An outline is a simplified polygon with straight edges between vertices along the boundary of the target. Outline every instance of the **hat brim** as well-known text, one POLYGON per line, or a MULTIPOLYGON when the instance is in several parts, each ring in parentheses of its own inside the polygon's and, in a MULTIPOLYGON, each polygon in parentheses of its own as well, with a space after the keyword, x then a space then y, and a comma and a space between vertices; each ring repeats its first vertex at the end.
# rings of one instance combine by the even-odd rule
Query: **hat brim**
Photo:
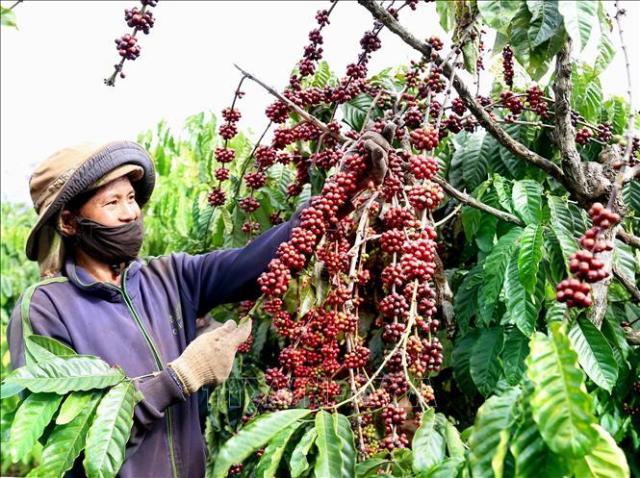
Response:
POLYGON ((137 174, 134 172, 142 168, 142 176, 132 184, 136 192, 136 199, 141 207, 149 200, 155 185, 155 170, 151 158, 145 149, 136 143, 128 141, 119 141, 109 143, 96 152, 79 167, 70 177, 51 204, 46 209, 42 211, 27 240, 25 255, 31 260, 37 260, 40 254, 39 247, 39 237, 42 227, 58 214, 69 201, 79 194, 89 190, 98 182, 106 184, 105 178, 111 175, 125 165, 131 165, 131 170, 115 176, 111 180, 128 173, 137 174))

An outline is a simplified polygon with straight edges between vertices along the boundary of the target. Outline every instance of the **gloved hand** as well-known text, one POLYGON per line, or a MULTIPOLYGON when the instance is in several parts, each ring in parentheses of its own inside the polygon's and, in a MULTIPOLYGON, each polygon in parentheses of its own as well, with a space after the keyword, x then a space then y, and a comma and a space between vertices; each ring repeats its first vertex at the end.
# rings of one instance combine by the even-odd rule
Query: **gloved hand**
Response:
POLYGON ((205 385, 218 384, 225 381, 229 376, 238 346, 248 338, 251 332, 251 320, 247 318, 238 325, 233 320, 229 320, 221 326, 210 332, 204 333, 191 342, 180 356, 168 364, 176 374, 182 385, 185 393, 192 394, 205 385))
MULTIPOLYGON (((380 185, 383 181, 388 169, 388 154, 392 147, 390 143, 395 133, 396 125, 393 123, 388 123, 383 130, 382 134, 372 131, 367 131, 361 136, 360 141, 369 155, 371 166, 359 183, 358 188, 359 190, 366 186, 371 180, 376 186, 380 185)), ((358 150, 354 147, 346 152, 345 157, 346 157, 358 150)), ((343 161, 340 169, 343 170, 345 162, 343 161)))

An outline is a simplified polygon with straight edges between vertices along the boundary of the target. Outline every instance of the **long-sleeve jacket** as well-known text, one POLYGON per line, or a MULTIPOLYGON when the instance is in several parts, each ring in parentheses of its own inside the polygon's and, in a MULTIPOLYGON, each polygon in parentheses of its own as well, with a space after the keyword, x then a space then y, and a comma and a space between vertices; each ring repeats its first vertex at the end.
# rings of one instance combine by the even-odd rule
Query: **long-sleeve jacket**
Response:
MULTIPOLYGON (((127 447, 126 459, 118 475, 124 478, 200 477, 204 475, 205 458, 203 437, 200 429, 197 394, 186 397, 167 363, 177 358, 196 335, 196 318, 203 315, 216 305, 255 298, 260 294, 256 279, 266 268, 281 243, 289 239, 291 230, 298 222, 299 210, 291 220, 269 230, 243 248, 216 251, 200 255, 178 253, 152 259, 147 264, 139 260, 131 262, 122 276, 121 287, 97 281, 71 259, 67 260, 60 278, 40 283, 29 299, 25 293, 12 314, 8 331, 12 366, 16 368, 25 364, 21 309, 26 311, 34 333, 52 337, 68 345, 80 354, 96 355, 112 365, 119 365, 129 377, 139 377, 160 370, 159 375, 136 383, 145 398, 136 407, 134 413, 134 428, 127 447)), ((73 475, 82 477, 82 469, 77 460, 73 475)))

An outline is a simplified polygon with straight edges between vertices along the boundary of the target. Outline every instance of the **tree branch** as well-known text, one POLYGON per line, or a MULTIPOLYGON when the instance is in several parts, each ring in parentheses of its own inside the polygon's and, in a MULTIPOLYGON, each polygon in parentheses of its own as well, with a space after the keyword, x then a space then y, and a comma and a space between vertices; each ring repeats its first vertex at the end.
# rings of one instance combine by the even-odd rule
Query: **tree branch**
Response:
MULTIPOLYGON (((515 155, 533 164, 546 172, 570 190, 573 191, 570 181, 556 164, 532 151, 512 137, 498 125, 477 101, 468 88, 455 73, 455 69, 447 62, 438 57, 433 61, 441 67, 445 76, 453 78, 453 86, 481 125, 501 144, 515 155)), ((358 0, 358 2, 371 12, 373 16, 410 46, 423 54, 427 58, 431 57, 432 50, 430 45, 419 40, 408 31, 374 0, 358 0)))
POLYGON ((577 150, 575 140, 576 136, 574 127, 571 122, 571 96, 572 92, 571 73, 571 39, 567 38, 565 43, 556 56, 555 79, 553 86, 555 97, 555 134, 556 142, 560 151, 562 163, 562 168, 565 174, 573 180, 575 189, 582 194, 587 190, 586 180, 582 166, 580 154, 577 150))
POLYGON ((616 237, 625 243, 633 247, 640 249, 640 238, 631 234, 620 228, 617 232, 616 237))
POLYGON ((304 119, 312 123, 324 132, 334 137, 344 143, 349 139, 338 132, 333 131, 327 127, 327 125, 307 112, 291 101, 279 93, 273 88, 263 82, 237 65, 233 65, 246 77, 257 83, 278 99, 284 103, 290 108, 300 115, 304 119))
POLYGON ((487 205, 467 194, 458 190, 442 178, 436 175, 432 180, 441 186, 447 193, 461 202, 486 212, 504 221, 513 223, 521 226, 525 226, 525 224, 521 219, 514 215, 487 205))
POLYGON ((633 282, 629 280, 622 274, 620 272, 617 267, 613 266, 613 274, 617 280, 621 282, 624 287, 629 291, 634 298, 635 298, 636 302, 640 302, 640 291, 633 282))

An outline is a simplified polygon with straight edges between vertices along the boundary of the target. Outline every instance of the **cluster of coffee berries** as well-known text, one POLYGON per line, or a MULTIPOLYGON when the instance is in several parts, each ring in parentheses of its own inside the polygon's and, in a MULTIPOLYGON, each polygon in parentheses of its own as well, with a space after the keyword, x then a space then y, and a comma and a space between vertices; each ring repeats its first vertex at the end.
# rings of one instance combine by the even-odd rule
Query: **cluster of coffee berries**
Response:
POLYGON ((603 123, 598 126, 598 139, 603 142, 607 143, 611 140, 613 136, 613 132, 612 125, 609 123, 603 123))
POLYGON ((561 302, 566 302, 569 307, 589 307, 592 303, 590 284, 606 279, 609 275, 605 268, 605 263, 597 258, 596 254, 607 251, 611 251, 613 247, 611 241, 606 239, 605 232, 620 221, 620 216, 606 208, 600 203, 594 203, 588 212, 594 225, 581 236, 580 243, 583 249, 579 250, 570 257, 569 269, 575 278, 562 280, 556 287, 556 299, 561 302))
POLYGON ((131 60, 135 60, 139 56, 141 51, 140 47, 137 43, 137 38, 132 35, 127 33, 121 37, 115 40, 116 45, 119 55, 125 59, 131 60))
POLYGON ((136 7, 129 9, 125 9, 124 13, 126 24, 134 30, 130 33, 127 33, 114 40, 118 53, 121 58, 120 62, 114 65, 114 71, 109 78, 105 78, 104 83, 109 86, 114 86, 116 78, 118 75, 122 78, 126 77, 123 68, 124 60, 136 60, 139 56, 141 52, 141 48, 136 37, 138 31, 148 34, 155 23, 155 19, 153 14, 148 8, 156 6, 157 1, 141 0, 142 6, 141 10, 136 7))
POLYGON ((437 131, 431 126, 426 126, 428 127, 413 130, 410 135, 410 140, 413 147, 418 151, 423 150, 432 150, 438 146, 439 142, 439 136, 437 131))
POLYGON ((510 88, 514 87, 513 86, 514 69, 513 54, 513 49, 509 46, 505 46, 502 51, 503 67, 503 72, 505 84, 510 88))
POLYGON ((151 28, 153 28, 155 21, 155 19, 152 12, 148 10, 139 10, 136 6, 132 9, 125 9, 125 20, 128 26, 134 28, 134 29, 143 31, 144 34, 148 34, 151 28))
POLYGON ((577 131, 575 140, 577 144, 583 145, 587 144, 593 135, 592 130, 586 127, 584 127, 577 131))
POLYGON ((521 98, 510 91, 505 91, 500 94, 501 100, 501 104, 511 112, 514 116, 518 116, 522 112, 524 108, 524 104, 521 98))
POLYGON ((542 118, 545 119, 549 117, 548 108, 548 103, 544 100, 543 95, 543 91, 536 85, 532 85, 527 91, 527 101, 532 110, 542 118))
MULTIPOLYGON (((220 137, 224 139, 224 144, 214 150, 214 158, 222 165, 214 170, 214 176, 218 183, 210 192, 208 198, 208 202, 211 207, 216 207, 224 205, 226 201, 226 194, 221 184, 230 178, 230 173, 225 164, 231 163, 236 157, 235 150, 228 146, 229 141, 237 135, 238 131, 237 124, 241 117, 240 111, 235 108, 236 101, 243 97, 244 93, 240 89, 244 80, 244 76, 240 81, 235 91, 233 101, 231 106, 223 109, 221 114, 224 121, 220 126, 218 130, 220 137)), ((243 230, 252 230, 256 229, 255 225, 250 221, 243 225, 243 230)))

